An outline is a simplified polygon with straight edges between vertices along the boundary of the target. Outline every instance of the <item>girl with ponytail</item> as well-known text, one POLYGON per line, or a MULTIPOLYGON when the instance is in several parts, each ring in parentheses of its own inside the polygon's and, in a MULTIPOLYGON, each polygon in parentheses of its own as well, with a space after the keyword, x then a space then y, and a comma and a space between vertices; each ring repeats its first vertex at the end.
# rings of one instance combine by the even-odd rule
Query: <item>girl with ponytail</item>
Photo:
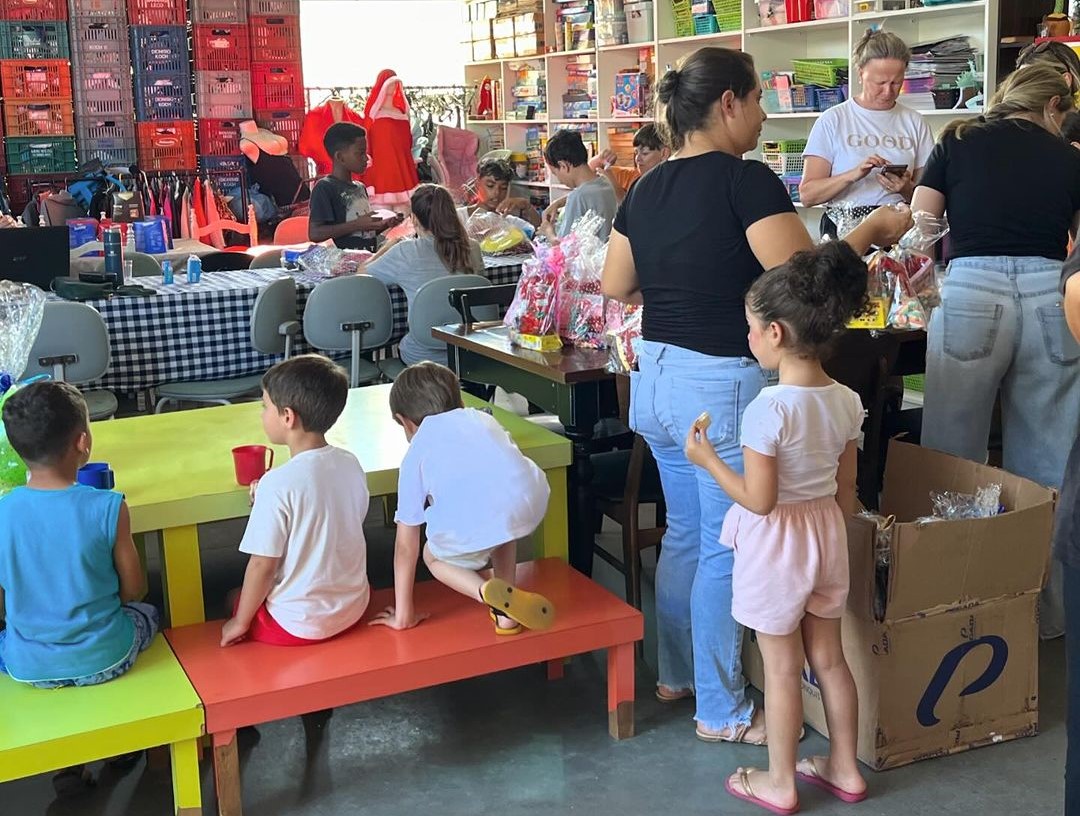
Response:
MULTIPOLYGON (((416 234, 412 240, 392 239, 366 264, 365 271, 385 284, 395 284, 404 290, 411 311, 416 293, 428 281, 451 274, 464 273, 484 274, 484 264, 479 245, 468 238, 465 228, 457 214, 456 207, 448 191, 440 185, 424 184, 416 188, 411 197, 412 219, 416 234)), ((399 348, 401 359, 407 366, 426 360, 446 364, 446 345, 432 340, 427 342, 419 341, 411 333, 402 338, 399 348)))

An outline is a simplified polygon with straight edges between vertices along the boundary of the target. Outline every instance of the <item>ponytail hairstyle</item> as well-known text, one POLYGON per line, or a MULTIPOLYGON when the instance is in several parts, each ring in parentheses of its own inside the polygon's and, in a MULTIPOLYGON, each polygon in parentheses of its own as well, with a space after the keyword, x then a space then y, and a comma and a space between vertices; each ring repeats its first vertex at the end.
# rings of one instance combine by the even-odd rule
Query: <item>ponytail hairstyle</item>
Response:
POLYGON ((831 241, 809 250, 796 253, 784 264, 769 270, 756 280, 746 296, 746 304, 750 313, 764 324, 778 323, 782 325, 788 338, 787 346, 803 356, 821 359, 827 354, 832 343, 852 318, 866 311, 868 304, 868 270, 858 254, 845 242, 831 241))
POLYGON ((707 126, 714 104, 729 90, 739 99, 744 99, 760 86, 752 58, 744 52, 717 47, 704 47, 687 56, 674 68, 667 70, 657 86, 656 95, 662 111, 665 141, 675 150, 682 148, 688 135, 707 126))
POLYGON ((1073 98, 1068 84, 1060 71, 1046 65, 1033 65, 1016 71, 1006 77, 995 93, 985 114, 974 120, 959 120, 948 124, 942 133, 941 139, 952 136, 959 140, 969 133, 991 122, 1002 120, 1020 114, 1031 114, 1042 117, 1045 108, 1052 98, 1058 97, 1057 112, 1066 113, 1074 108, 1073 98))
POLYGON ((433 236, 437 255, 451 274, 464 270, 471 270, 471 249, 467 232, 459 217, 454 203, 449 193, 444 187, 433 184, 422 184, 411 195, 411 209, 419 224, 433 236))
POLYGON ((852 55, 855 66, 860 71, 866 68, 871 61, 882 59, 898 60, 907 66, 911 58, 911 52, 909 47, 900 37, 893 33, 881 30, 868 29, 856 44, 852 55))

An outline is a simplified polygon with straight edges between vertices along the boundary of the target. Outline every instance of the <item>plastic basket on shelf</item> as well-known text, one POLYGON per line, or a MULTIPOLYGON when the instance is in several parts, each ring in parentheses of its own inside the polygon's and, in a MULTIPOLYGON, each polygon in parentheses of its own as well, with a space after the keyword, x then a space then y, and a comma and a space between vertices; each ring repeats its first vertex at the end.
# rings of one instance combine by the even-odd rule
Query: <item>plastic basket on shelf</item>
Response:
POLYGON ((143 74, 160 73, 173 74, 188 70, 188 46, 186 29, 182 26, 132 26, 131 31, 131 57, 136 71, 143 74))
POLYGON ((299 109, 305 106, 302 70, 300 64, 271 63, 267 64, 253 63, 253 105, 255 109, 263 110, 286 109, 299 109))
POLYGON ((801 83, 810 84, 826 87, 836 87, 844 82, 847 76, 848 62, 847 58, 833 58, 829 59, 796 59, 792 60, 796 80, 801 83))
POLYGON ((791 100, 791 108, 793 112, 812 112, 816 110, 816 88, 811 85, 794 85, 790 88, 791 100))
POLYGON ((76 17, 92 17, 97 16, 109 18, 125 18, 127 5, 126 0, 71 0, 71 16, 76 17))
POLYGON ((75 97, 81 120, 84 115, 98 117, 118 117, 122 115, 131 116, 133 105, 130 70, 123 68, 101 66, 76 69, 75 86, 75 97))
POLYGON ((30 20, 53 21, 59 21, 68 19, 68 9, 67 0, 0 0, 0 18, 11 21, 26 21, 30 20))
POLYGON ((191 20, 193 24, 226 24, 245 23, 248 19, 247 0, 191 0, 191 20))
POLYGON ((253 59, 263 62, 299 62, 301 58, 301 47, 299 17, 259 17, 251 17, 249 26, 251 34, 251 48, 253 59))
POLYGON ((9 137, 5 141, 5 150, 9 172, 16 174, 56 173, 71 172, 77 170, 75 138, 70 136, 52 138, 28 137, 9 137))
POLYGON ((0 59, 66 59, 70 57, 68 25, 62 22, 36 21, 38 22, 0 22, 0 59))
POLYGON ((198 125, 198 145, 200 154, 210 156, 232 156, 240 154, 240 119, 222 119, 200 118, 198 125))
POLYGON ((137 148, 135 139, 133 137, 127 140, 115 139, 85 140, 80 138, 77 143, 80 160, 82 164, 94 158, 100 160, 104 166, 129 166, 137 163, 137 148))
POLYGON ((108 66, 122 69, 130 66, 130 55, 125 24, 120 20, 108 20, 101 18, 86 18, 73 21, 71 33, 72 49, 72 59, 77 68, 108 66))
POLYGON ((128 15, 131 26, 141 26, 186 25, 187 13, 185 0, 128 0, 128 15))
POLYGON ((805 149, 807 145, 807 140, 803 139, 785 139, 781 140, 765 140, 761 142, 761 148, 764 153, 802 153, 805 149))
POLYGON ((252 109, 251 72, 245 71, 221 72, 197 71, 195 88, 196 112, 200 118, 205 117, 215 119, 252 118, 252 109))
POLYGON ((742 26, 742 0, 713 0, 714 13, 720 32, 738 31, 742 26))
POLYGON ((191 119, 193 115, 191 94, 190 75, 186 73, 142 75, 135 73, 135 104, 136 118, 141 122, 178 120, 191 119))
POLYGON ((39 99, 70 100, 72 96, 72 82, 70 66, 66 60, 0 60, 0 88, 5 99, 39 99))
POLYGON ((700 35, 720 33, 720 27, 715 15, 711 14, 693 15, 693 35, 700 35))
POLYGON ((57 101, 23 101, 7 100, 4 105, 4 129, 8 137, 66 136, 75 134, 73 106, 71 100, 57 101))
POLYGON ((196 25, 193 30, 192 44, 195 71, 229 71, 250 70, 251 59, 250 42, 248 27, 244 25, 196 25))
POLYGON ((291 16, 298 17, 300 13, 300 0, 248 0, 248 11, 250 16, 291 16))
POLYGON ((758 0, 758 5, 759 25, 762 27, 774 26, 787 24, 787 20, 786 3, 782 0, 758 0))
POLYGON ((259 127, 286 138, 289 144, 288 152, 292 153, 297 151, 299 139, 305 115, 305 111, 301 108, 292 110, 255 111, 255 119, 259 127))
POLYGON ((819 111, 824 111, 841 103, 846 99, 846 86, 833 88, 820 87, 816 88, 815 93, 816 109, 819 111))
POLYGON ((671 0, 675 32, 675 36, 680 37, 692 36, 694 33, 694 22, 690 0, 671 0))
POLYGON ((800 194, 799 189, 802 179, 801 175, 789 175, 780 177, 783 184, 784 184, 790 198, 793 203, 799 203, 800 199, 800 194))
POLYGON ((802 153, 777 153, 762 151, 762 162, 771 170, 778 175, 799 175, 803 174, 804 161, 802 153))
POLYGON ((141 122, 137 124, 137 144, 140 169, 148 171, 189 170, 197 168, 194 123, 190 121, 173 121, 171 122, 141 122))

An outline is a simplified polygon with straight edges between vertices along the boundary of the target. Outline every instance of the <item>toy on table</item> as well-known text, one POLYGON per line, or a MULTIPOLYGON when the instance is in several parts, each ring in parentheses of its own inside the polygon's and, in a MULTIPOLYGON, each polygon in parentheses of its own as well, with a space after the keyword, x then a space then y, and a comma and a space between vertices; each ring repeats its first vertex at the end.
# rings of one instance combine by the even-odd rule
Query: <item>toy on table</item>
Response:
MULTIPOLYGON (((45 293, 32 285, 10 281, 0 281, 0 412, 4 403, 21 385, 16 381, 25 369, 30 351, 41 324, 45 301, 45 293)), ((9 442, 3 422, 0 417, 0 496, 14 488, 25 484, 27 477, 26 466, 9 442)))

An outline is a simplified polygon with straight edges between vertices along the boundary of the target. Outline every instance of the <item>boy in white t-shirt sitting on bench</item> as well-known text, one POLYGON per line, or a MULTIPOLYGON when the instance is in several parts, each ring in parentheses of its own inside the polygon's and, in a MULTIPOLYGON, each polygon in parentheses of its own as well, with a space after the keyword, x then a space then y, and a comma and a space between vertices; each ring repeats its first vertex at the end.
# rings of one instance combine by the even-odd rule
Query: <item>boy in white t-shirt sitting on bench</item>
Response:
POLYGON ((522 454, 499 423, 487 413, 463 406, 459 380, 448 368, 428 361, 407 368, 394 382, 388 402, 396 421, 402 426, 411 445, 400 466, 395 557, 395 606, 383 610, 372 623, 399 629, 412 628, 428 616, 413 607, 413 587, 422 526, 426 525, 427 542, 423 554, 425 563, 437 581, 488 606, 498 635, 514 635, 525 629, 547 629, 554 620, 554 609, 546 597, 514 587, 517 540, 535 531, 545 515, 550 491, 542 470, 522 454), (491 563, 495 577, 487 580, 478 573, 491 563))

